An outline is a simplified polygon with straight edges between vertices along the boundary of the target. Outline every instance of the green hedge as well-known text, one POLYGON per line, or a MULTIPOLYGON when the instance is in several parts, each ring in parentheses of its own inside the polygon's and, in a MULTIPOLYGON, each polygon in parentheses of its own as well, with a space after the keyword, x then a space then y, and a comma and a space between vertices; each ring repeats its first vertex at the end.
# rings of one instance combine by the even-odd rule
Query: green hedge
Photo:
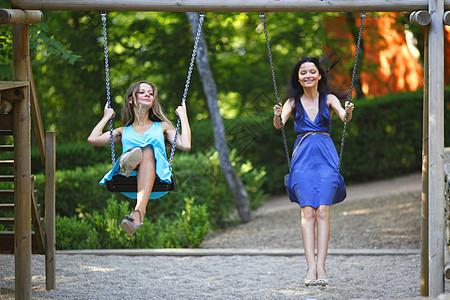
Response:
POLYGON ((159 218, 154 221, 144 219, 144 223, 134 235, 132 239, 129 239, 125 231, 120 228, 120 223, 125 214, 129 213, 127 201, 118 202, 113 196, 106 201, 105 209, 101 212, 94 211, 92 214, 80 214, 79 216, 65 217, 56 216, 56 248, 60 250, 83 249, 101 249, 156 248, 194 248, 199 247, 204 238, 210 229, 207 210, 205 205, 195 205, 193 199, 184 199, 185 207, 172 218, 159 218))
MULTIPOLYGON (((83 141, 75 143, 56 144, 56 166, 58 170, 71 170, 80 167, 91 166, 100 163, 107 163, 111 164, 111 152, 109 147, 97 147, 89 145, 86 141, 83 141)), ((41 173, 45 170, 41 162, 40 155, 38 147, 33 147, 31 151, 32 163, 31 165, 33 174, 41 173)), ((116 153, 120 153, 121 149, 116 144, 116 153)))
MULTIPOLYGON (((217 153, 213 152, 209 154, 186 152, 188 153, 177 153, 174 159, 173 165, 175 185, 175 190, 160 198, 149 202, 147 216, 153 220, 163 217, 172 217, 184 209, 185 205, 184 199, 194 198, 197 205, 205 205, 210 216, 210 223, 215 226, 223 226, 235 211, 235 203, 221 169, 217 153)), ((103 186, 99 186, 98 182, 109 169, 111 164, 98 164, 94 166, 78 168, 71 170, 57 170, 56 175, 56 208, 58 215, 70 217, 76 213, 91 213, 95 211, 102 211, 106 205, 106 200, 112 196, 119 201, 127 201, 130 211, 135 204, 135 200, 127 198, 120 194, 112 194, 103 186)), ((264 195, 262 187, 265 183, 265 170, 254 168, 249 161, 241 161, 232 154, 236 169, 246 187, 251 205, 253 209, 261 206, 264 195)), ((44 200, 44 174, 37 174, 35 181, 35 187, 38 191, 38 199, 44 200)))
MULTIPOLYGON (((422 115, 423 95, 421 91, 407 93, 395 94, 373 99, 354 100, 355 110, 353 118, 348 125, 341 168, 341 172, 347 183, 354 183, 387 178, 421 171, 422 132, 422 115)), ((280 130, 276 130, 272 125, 273 113, 269 112, 249 116, 245 116, 230 120, 224 120, 225 130, 229 147, 237 151, 237 155, 250 160, 256 168, 265 167, 267 171, 267 183, 264 188, 266 192, 274 194, 284 192, 283 179, 288 170, 287 162, 280 130)), ((196 123, 192 125, 192 139, 193 151, 206 152, 215 145, 210 120, 196 123)), ((342 135, 343 122, 333 115, 332 130, 332 137, 339 152, 342 135)), ((292 117, 285 128, 290 154, 295 140, 292 117)), ((450 88, 445 88, 445 124, 450 123, 450 88)), ((445 133, 446 146, 450 144, 450 131, 447 126, 445 133)))

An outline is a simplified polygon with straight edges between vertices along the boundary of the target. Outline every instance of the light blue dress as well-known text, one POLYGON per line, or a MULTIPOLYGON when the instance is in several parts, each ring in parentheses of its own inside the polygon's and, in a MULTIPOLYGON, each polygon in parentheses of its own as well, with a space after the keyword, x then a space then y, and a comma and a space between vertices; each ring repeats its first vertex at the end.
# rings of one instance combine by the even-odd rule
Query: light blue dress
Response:
POLYGON ((329 135, 331 131, 331 118, 326 96, 320 98, 319 112, 314 120, 310 120, 304 109, 300 109, 302 106, 301 102, 296 104, 296 110, 294 116, 294 126, 297 137, 294 146, 294 151, 291 161, 291 171, 289 175, 286 187, 290 200, 297 203, 302 207, 309 206, 316 208, 322 205, 332 205, 343 201, 346 196, 346 189, 343 177, 338 170, 338 162, 339 158, 334 143, 329 135), (321 112, 324 119, 320 121, 320 116, 321 112))
MULTIPOLYGON (((165 148, 165 143, 164 134, 162 129, 161 122, 154 122, 152 125, 142 136, 133 129, 131 125, 124 128, 122 135, 122 145, 123 153, 117 160, 112 170, 105 174, 99 184, 103 185, 106 181, 110 181, 113 176, 119 174, 119 161, 122 156, 133 148, 138 147, 143 148, 148 147, 152 147, 154 152, 156 168, 156 174, 160 180, 171 184, 171 178, 172 174, 167 159, 165 148)), ((168 192, 152 192, 149 198, 154 199, 161 197, 168 192)), ((137 198, 137 192, 123 192, 124 195, 130 198, 137 198)), ((137 176, 137 171, 133 170, 129 176, 137 176)))

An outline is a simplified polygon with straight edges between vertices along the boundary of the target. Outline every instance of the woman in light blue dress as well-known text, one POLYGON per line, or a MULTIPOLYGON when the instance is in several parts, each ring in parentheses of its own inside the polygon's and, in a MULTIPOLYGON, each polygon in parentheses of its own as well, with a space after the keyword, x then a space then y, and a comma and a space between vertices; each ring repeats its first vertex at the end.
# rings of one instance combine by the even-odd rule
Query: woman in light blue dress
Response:
MULTIPOLYGON (((157 97, 157 88, 152 82, 141 81, 132 85, 125 96, 122 111, 122 126, 113 130, 114 143, 122 143, 123 152, 112 170, 105 175, 99 184, 103 184, 119 173, 125 176, 137 176, 137 193, 124 193, 129 197, 137 199, 134 211, 123 220, 121 226, 131 237, 143 223, 143 219, 149 199, 160 198, 165 192, 151 192, 157 175, 161 181, 171 182, 171 171, 167 159, 165 148, 165 142, 174 143, 176 129, 164 114, 157 97)), ((115 115, 114 110, 106 105, 104 111, 104 116, 94 128, 88 138, 88 144, 99 146, 108 146, 110 142, 110 131, 103 132, 106 125, 115 115)), ((181 122, 181 131, 177 137, 176 147, 187 152, 191 147, 191 133, 184 101, 175 111, 181 122)))
POLYGON ((291 115, 294 119, 294 127, 297 135, 291 161, 291 170, 287 183, 287 189, 290 200, 299 204, 301 208, 301 227, 307 267, 305 279, 305 285, 317 285, 326 286, 328 282, 325 270, 325 263, 330 232, 330 206, 343 201, 346 196, 346 190, 344 180, 338 169, 338 154, 330 136, 331 126, 331 117, 334 111, 343 122, 347 113, 349 121, 352 117, 354 105, 346 103, 344 110, 339 99, 329 91, 326 75, 317 58, 306 57, 299 60, 293 70, 290 82, 290 96, 283 106, 275 104, 273 124, 277 129, 281 129, 280 115, 284 125, 291 115), (315 255, 315 229, 317 223, 317 263, 315 255))

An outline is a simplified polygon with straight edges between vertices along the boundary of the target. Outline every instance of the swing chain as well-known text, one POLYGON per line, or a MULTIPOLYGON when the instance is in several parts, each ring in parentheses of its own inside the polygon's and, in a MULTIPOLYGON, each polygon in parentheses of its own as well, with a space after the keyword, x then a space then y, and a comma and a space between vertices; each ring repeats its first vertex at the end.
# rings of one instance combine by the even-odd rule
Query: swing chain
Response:
MULTIPOLYGON (((261 19, 263 24, 265 36, 269 59, 272 77, 276 100, 278 106, 280 104, 275 74, 272 57, 271 48, 269 40, 267 28, 266 23, 266 17, 265 13, 261 13, 259 16, 261 19)), ((288 164, 289 172, 291 170, 289 153, 286 136, 285 130, 282 119, 282 118, 281 114, 279 118, 280 120, 281 128, 284 145, 285 150, 288 164)))
MULTIPOLYGON (((186 81, 181 103, 183 105, 187 99, 187 95, 189 88, 195 60, 198 49, 198 44, 200 37, 202 29, 202 25, 205 17, 205 13, 201 12, 199 15, 199 23, 194 43, 194 46, 189 67, 186 81)), ((171 150, 169 161, 169 168, 171 169, 173 158, 175 151, 178 134, 180 128, 181 122, 180 118, 178 118, 176 128, 175 134, 174 141, 172 145, 171 150)))
MULTIPOLYGON (((355 55, 355 58, 352 73, 351 84, 347 102, 350 104, 352 99, 352 95, 354 86, 354 80, 355 80, 357 64, 360 51, 360 47, 362 36, 362 31, 364 22, 367 15, 366 12, 362 12, 360 17, 361 19, 358 37, 355 55)), ((348 120, 348 113, 346 112, 343 131, 343 136, 342 136, 340 152, 339 156, 338 171, 339 171, 342 159, 344 145, 345 141, 345 137, 347 128, 348 120)))
MULTIPOLYGON (((102 11, 101 14, 102 21, 103 27, 103 31, 104 53, 105 70, 106 84, 106 96, 108 108, 111 108, 110 86, 109 69, 108 51, 107 44, 107 29, 106 18, 107 14, 106 11, 102 11)), ((114 167, 115 163, 114 139, 113 132, 113 122, 111 118, 109 121, 110 138, 111 152, 111 156, 112 164, 114 167)))

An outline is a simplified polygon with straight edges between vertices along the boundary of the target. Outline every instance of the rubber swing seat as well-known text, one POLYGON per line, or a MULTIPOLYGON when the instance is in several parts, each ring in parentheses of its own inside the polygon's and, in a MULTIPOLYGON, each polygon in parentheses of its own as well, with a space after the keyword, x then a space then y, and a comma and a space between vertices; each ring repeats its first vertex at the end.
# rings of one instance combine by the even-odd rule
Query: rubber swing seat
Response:
MULTIPOLYGON (((110 181, 106 181, 106 185, 107 189, 111 192, 137 192, 137 177, 135 176, 126 177, 122 175, 114 175, 110 181)), ((174 181, 172 175, 171 182, 169 183, 162 181, 157 177, 156 178, 151 192, 168 192, 174 190, 174 181)))

